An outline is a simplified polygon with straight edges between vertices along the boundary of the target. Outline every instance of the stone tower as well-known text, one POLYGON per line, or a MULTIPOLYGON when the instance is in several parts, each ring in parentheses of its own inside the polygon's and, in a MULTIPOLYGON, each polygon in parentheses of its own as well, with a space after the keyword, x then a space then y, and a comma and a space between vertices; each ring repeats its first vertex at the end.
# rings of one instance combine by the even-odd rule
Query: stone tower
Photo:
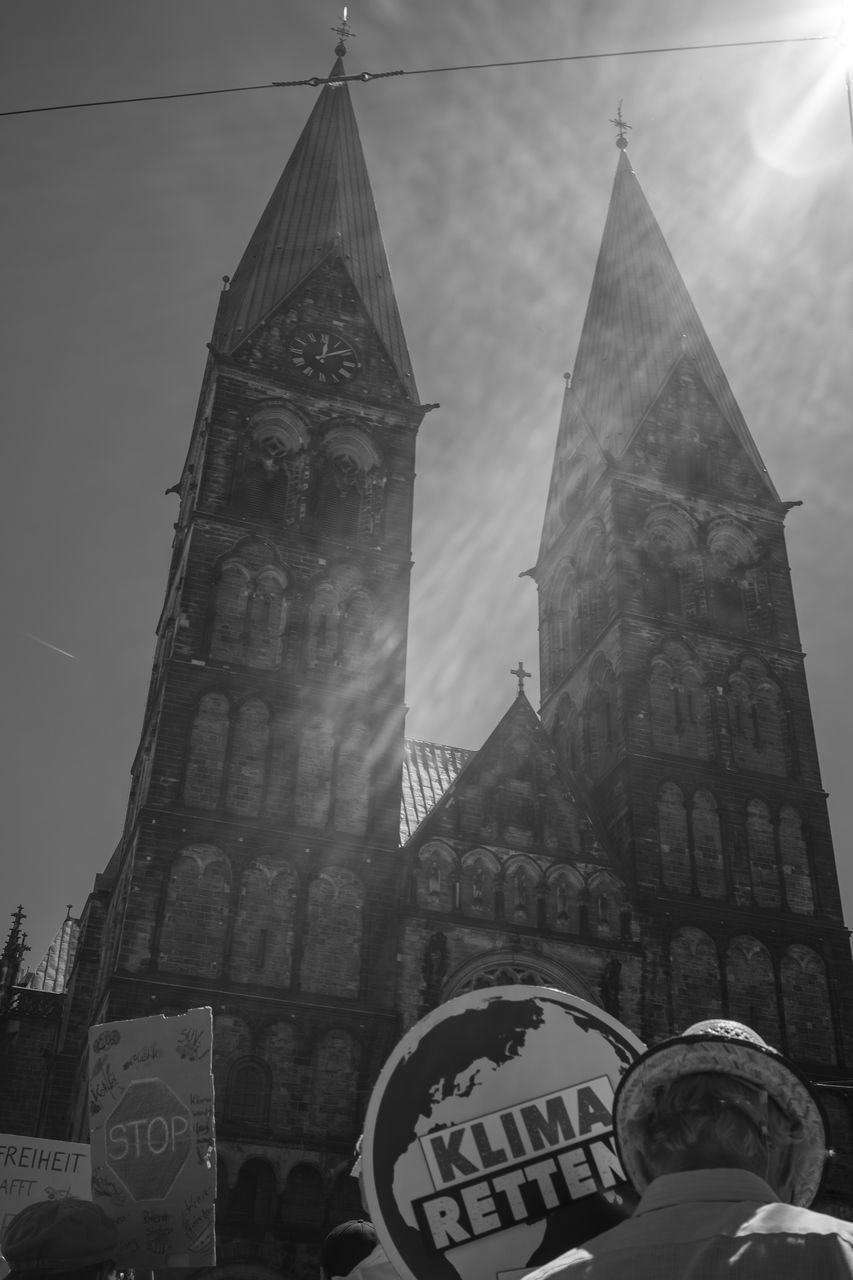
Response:
MULTIPOLYGON (((359 1211, 357 1188, 343 1167, 355 1144, 367 1089, 395 1039, 392 912, 397 870, 415 439, 422 416, 347 86, 325 86, 233 276, 222 294, 186 463, 177 490, 180 501, 169 578, 123 839, 108 869, 98 971, 88 1017, 98 1022, 207 1005, 213 1006, 220 1193, 217 1211, 221 1261, 251 1257, 300 1272, 300 1255, 329 1223, 359 1211)), ((345 74, 340 51, 330 79, 345 74)))
MULTIPOLYGON (((639 918, 644 948, 639 1035, 652 1041, 720 1011, 751 1024, 821 1081, 841 1080, 853 1060, 853 982, 787 560, 783 522, 790 505, 778 496, 627 157, 623 132, 614 185, 571 385, 567 387, 535 576, 539 590, 543 720, 571 774, 586 785, 639 918)), ((849 1117, 833 1090, 827 1103, 836 1116, 841 1144, 849 1147, 849 1117)))

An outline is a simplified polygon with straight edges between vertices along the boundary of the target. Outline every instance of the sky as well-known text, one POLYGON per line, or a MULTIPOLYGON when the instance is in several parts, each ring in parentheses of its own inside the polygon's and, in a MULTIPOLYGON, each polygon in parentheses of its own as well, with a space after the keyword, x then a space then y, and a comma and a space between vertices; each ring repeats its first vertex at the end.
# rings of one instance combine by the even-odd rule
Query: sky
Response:
MULTIPOLYGON (((782 499, 803 501, 787 518, 788 546, 820 756, 848 921, 853 921, 853 787, 850 776, 853 502, 853 361, 853 153, 839 46, 832 41, 637 55, 633 50, 827 35, 839 30, 843 7, 777 0, 357 0, 346 70, 384 72, 611 52, 607 58, 393 77, 350 87, 421 398, 442 405, 426 417, 419 440, 407 694, 409 737, 478 748, 514 698, 517 659, 538 676, 537 605, 533 581, 517 576, 535 562, 566 371, 572 368, 617 158, 611 119, 620 100, 631 129, 629 155, 782 499)), ((231 273, 318 94, 301 87, 0 117, 0 342, 4 423, 0 506, 5 524, 0 580, 4 727, 0 801, 7 823, 2 858, 0 930, 17 902, 24 903, 35 965, 71 904, 76 915, 120 836, 165 587, 176 497, 163 494, 180 477, 222 276, 231 273)), ((329 74, 341 9, 328 0, 5 0, 0 15, 0 111, 82 101, 250 85, 329 74)))

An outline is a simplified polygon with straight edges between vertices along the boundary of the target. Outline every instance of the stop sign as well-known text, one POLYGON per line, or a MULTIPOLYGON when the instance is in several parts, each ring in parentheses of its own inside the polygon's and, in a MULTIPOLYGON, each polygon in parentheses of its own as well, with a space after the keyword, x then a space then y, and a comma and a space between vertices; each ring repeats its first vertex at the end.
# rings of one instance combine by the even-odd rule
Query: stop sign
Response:
POLYGON ((106 1161, 135 1200, 164 1199, 188 1158, 191 1147, 191 1119, 189 1109, 161 1079, 151 1078, 131 1082, 106 1122, 106 1161))

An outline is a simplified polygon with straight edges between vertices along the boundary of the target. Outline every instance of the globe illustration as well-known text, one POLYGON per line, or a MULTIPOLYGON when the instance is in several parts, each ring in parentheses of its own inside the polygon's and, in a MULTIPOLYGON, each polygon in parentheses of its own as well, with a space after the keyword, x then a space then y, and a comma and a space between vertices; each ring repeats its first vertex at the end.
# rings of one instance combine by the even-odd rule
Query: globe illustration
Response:
POLYGON ((600 1009, 576 997, 549 988, 515 985, 469 992, 439 1007, 406 1033, 383 1068, 367 1109, 363 1151, 366 1198, 379 1238, 398 1273, 420 1280, 518 1280, 523 1274, 610 1227, 631 1211, 637 1201, 619 1163, 612 1134, 611 1105, 617 1082, 644 1046, 626 1027, 600 1009))

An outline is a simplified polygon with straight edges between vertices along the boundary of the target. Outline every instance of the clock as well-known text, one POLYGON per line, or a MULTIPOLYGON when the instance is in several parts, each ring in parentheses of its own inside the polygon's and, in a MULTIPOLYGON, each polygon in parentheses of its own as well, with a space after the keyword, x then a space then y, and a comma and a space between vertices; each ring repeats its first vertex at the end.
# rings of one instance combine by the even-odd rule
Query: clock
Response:
POLYGON ((294 331, 288 339, 287 352, 293 367, 306 378, 320 385, 335 385, 347 382, 357 375, 361 367, 359 358, 352 344, 342 336, 320 328, 294 331))

